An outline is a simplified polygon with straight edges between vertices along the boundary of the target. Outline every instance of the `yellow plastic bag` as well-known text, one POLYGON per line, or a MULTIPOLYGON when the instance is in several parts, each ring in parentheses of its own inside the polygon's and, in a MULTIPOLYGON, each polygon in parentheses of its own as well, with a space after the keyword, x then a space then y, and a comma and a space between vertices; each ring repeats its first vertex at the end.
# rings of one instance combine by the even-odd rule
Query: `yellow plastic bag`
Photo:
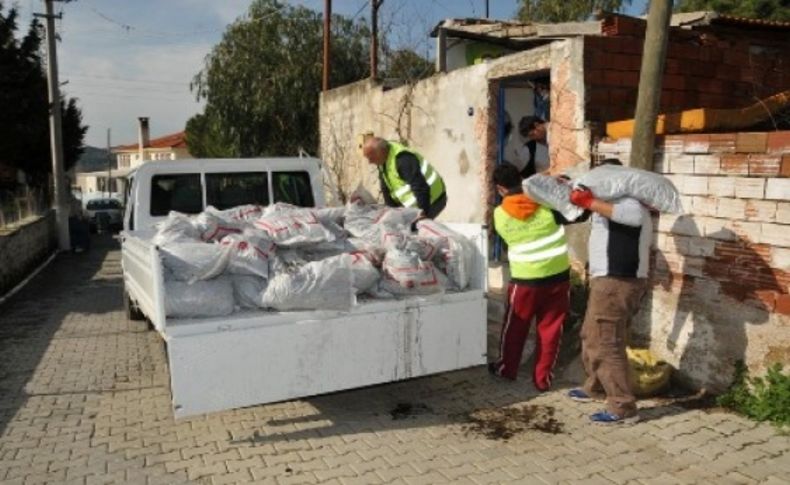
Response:
POLYGON ((629 363, 629 378, 632 390, 635 395, 639 397, 649 397, 654 396, 662 391, 668 386, 672 368, 669 364, 660 360, 647 349, 640 349, 627 347, 626 350, 629 363))

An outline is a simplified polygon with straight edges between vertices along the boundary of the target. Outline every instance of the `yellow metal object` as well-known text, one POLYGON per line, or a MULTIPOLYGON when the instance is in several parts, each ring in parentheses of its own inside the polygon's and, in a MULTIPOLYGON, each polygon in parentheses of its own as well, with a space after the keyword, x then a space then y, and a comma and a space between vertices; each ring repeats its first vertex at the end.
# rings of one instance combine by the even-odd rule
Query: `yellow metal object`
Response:
MULTIPOLYGON (((747 108, 725 109, 699 108, 676 113, 662 114, 657 117, 656 130, 657 135, 703 132, 734 131, 748 128, 766 120, 774 113, 790 106, 790 89, 759 101, 747 108)), ((607 123, 607 136, 615 139, 632 137, 634 129, 634 119, 607 123)))
POLYGON ((670 365, 665 362, 659 360, 647 349, 640 349, 627 347, 626 351, 629 364, 629 378, 632 390, 635 395, 639 397, 648 397, 656 395, 665 389, 669 384, 672 369, 670 365))
POLYGON ((358 135, 357 138, 357 142, 359 153, 362 154, 363 147, 366 140, 370 138, 375 136, 374 132, 370 131, 358 135))

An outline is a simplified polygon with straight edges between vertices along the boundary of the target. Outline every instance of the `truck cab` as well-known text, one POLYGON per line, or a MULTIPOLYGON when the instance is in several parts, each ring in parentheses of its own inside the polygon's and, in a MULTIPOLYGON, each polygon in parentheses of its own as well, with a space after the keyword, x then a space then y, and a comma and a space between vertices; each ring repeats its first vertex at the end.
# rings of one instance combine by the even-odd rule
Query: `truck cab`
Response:
POLYGON ((153 231, 157 222, 165 219, 171 210, 187 214, 198 214, 210 205, 220 210, 247 204, 266 205, 279 202, 305 207, 322 207, 325 202, 319 160, 314 158, 258 158, 254 159, 187 159, 147 162, 130 174, 129 179, 123 226, 125 231, 153 231))

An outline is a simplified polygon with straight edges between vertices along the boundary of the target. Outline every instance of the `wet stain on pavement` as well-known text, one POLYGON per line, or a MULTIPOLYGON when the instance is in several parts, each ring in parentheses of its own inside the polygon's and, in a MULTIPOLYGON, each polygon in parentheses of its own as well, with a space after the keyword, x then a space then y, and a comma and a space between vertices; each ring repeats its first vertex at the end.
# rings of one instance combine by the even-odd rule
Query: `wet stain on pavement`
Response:
POLYGON ((477 434, 492 440, 502 440, 506 441, 517 435, 530 431, 536 431, 553 434, 563 433, 564 425, 555 418, 555 407, 540 405, 527 405, 519 407, 491 408, 474 410, 466 416, 468 423, 465 427, 466 434, 477 434))
POLYGON ((398 404, 389 412, 393 420, 398 420, 410 418, 414 418, 419 415, 429 414, 433 411, 428 407, 421 403, 411 403, 403 402, 398 404))

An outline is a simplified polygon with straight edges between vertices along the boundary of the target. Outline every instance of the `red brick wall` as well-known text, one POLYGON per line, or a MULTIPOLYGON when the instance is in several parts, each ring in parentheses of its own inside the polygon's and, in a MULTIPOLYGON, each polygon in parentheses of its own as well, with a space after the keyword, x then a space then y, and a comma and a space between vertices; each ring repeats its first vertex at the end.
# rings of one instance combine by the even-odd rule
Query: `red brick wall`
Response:
MULTIPOLYGON (((790 35, 782 31, 753 31, 741 29, 710 27, 703 30, 672 29, 668 46, 661 100, 661 111, 668 112, 701 107, 720 108, 735 108, 744 107, 755 102, 755 96, 762 98, 790 88, 790 35)), ((603 37, 585 37, 585 74, 587 119, 597 123, 632 118, 634 114, 641 61, 645 23, 638 19, 620 16, 609 16, 603 22, 603 37)))
MULTIPOLYGON (((786 361, 790 354, 790 131, 765 133, 670 135, 658 141, 654 169, 671 179, 682 195, 685 214, 680 216, 662 215, 658 217, 651 266, 651 301, 635 329, 636 335, 650 340, 650 346, 658 355, 679 368, 692 384, 722 390, 730 381, 733 361, 742 359, 757 373, 774 362, 786 361)), ((603 141, 596 146, 600 155, 627 160, 630 149, 630 139, 603 141)))

